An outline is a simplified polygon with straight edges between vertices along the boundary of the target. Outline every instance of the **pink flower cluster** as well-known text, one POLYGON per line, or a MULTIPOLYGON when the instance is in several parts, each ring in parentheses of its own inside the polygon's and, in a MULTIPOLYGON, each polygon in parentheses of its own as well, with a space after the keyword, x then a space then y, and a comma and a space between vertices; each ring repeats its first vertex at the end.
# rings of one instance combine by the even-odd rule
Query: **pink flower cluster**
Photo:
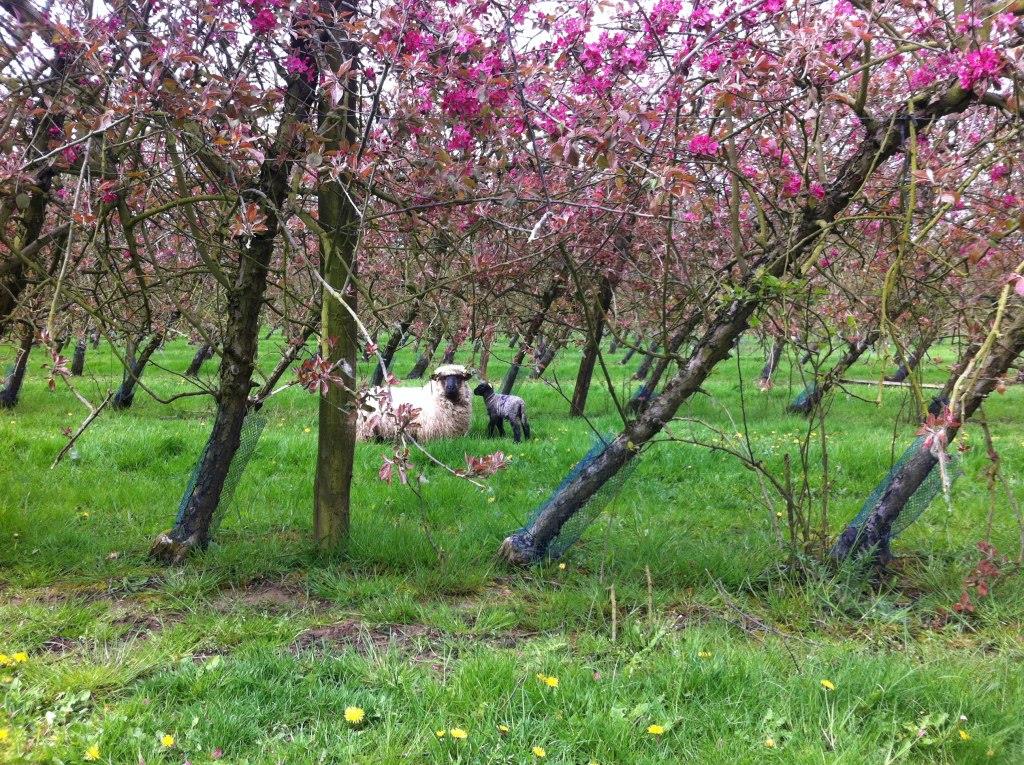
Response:
POLYGON ((957 69, 960 86, 966 90, 973 88, 975 84, 982 82, 999 74, 1003 67, 1003 61, 999 53, 991 47, 986 47, 968 52, 961 61, 957 69))
POLYGON ((720 147, 720 143, 716 141, 709 135, 699 134, 692 137, 689 143, 689 151, 695 154, 702 155, 713 155, 717 153, 720 147))

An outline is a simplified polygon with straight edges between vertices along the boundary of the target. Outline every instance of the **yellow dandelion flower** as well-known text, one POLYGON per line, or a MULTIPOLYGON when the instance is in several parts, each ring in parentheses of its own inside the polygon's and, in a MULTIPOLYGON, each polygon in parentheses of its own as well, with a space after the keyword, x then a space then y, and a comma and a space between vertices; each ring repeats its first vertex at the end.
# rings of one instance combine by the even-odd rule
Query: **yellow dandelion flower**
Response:
POLYGON ((161 745, 165 748, 170 748, 174 746, 175 740, 173 736, 169 734, 164 734, 161 738, 161 745))
POLYGON ((536 677, 541 682, 549 687, 554 688, 559 687, 559 679, 554 676, 548 676, 542 673, 538 673, 536 677))
POLYGON ((28 658, 27 652, 22 651, 14 653, 12 658, 15 663, 23 663, 27 662, 28 658))
POLYGON ((439 729, 435 731, 435 736, 439 739, 444 738, 446 734, 446 731, 442 729, 439 729))
POLYGON ((14 665, 14 660, 10 657, 4 653, 0 653, 0 666, 5 667, 9 667, 14 665))
POLYGON ((362 708, 355 706, 347 706, 344 711, 344 719, 349 723, 353 725, 357 725, 363 722, 365 718, 365 712, 362 708))
POLYGON ((971 738, 970 734, 966 731, 962 729, 958 729, 958 735, 962 741, 969 741, 971 738))
POLYGON ((307 427, 305 427, 303 432, 305 433, 309 433, 311 432, 311 428, 307 427))
POLYGON ((565 563, 563 562, 564 563, 559 563, 558 568, 563 571, 566 570, 567 567, 565 563))
POLYGON ((820 680, 821 687, 825 690, 830 691, 835 690, 835 686, 833 682, 827 679, 820 680))
POLYGON ((510 727, 505 724, 500 724, 496 727, 500 733, 504 735, 510 733, 510 727))
POLYGON ((703 650, 698 652, 698 657, 702 659, 708 659, 712 657, 712 653, 709 651, 703 650))
POLYGON ((100 758, 100 749, 98 745, 94 744, 87 748, 83 756, 83 760, 91 762, 98 761, 100 758))
POLYGON ((533 746, 531 750, 533 754, 536 758, 544 758, 546 755, 546 751, 543 747, 537 746, 533 746))
POLYGON ((660 736, 665 733, 665 729, 662 725, 656 724, 650 724, 647 729, 647 733, 656 736, 660 736))
POLYGON ((770 737, 765 739, 764 744, 765 748, 775 748, 776 744, 775 740, 770 737))
POLYGON ((453 739, 460 740, 465 740, 468 738, 468 734, 466 730, 459 728, 454 728, 449 730, 449 734, 453 739))
POLYGON ((8 728, 0 728, 0 743, 6 742, 10 738, 10 733, 8 728))

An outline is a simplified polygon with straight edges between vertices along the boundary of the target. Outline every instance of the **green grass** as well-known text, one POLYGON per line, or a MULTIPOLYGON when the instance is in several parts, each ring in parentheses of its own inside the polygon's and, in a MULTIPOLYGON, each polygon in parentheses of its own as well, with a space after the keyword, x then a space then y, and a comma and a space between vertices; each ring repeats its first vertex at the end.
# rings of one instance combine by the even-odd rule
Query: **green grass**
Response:
MULTIPOLYGON (((144 557, 153 536, 170 525, 191 468, 208 435, 212 402, 189 397, 164 406, 140 392, 131 411, 105 413, 80 440, 76 459, 48 465, 86 412, 62 384, 50 393, 38 350, 19 407, 0 414, 0 653, 28 652, 28 661, 1 670, 0 762, 79 762, 93 744, 108 763, 210 763, 218 749, 229 763, 535 762, 534 745, 554 763, 773 762, 1019 762, 1024 760, 1023 587, 1010 567, 972 616, 952 613, 983 536, 988 500, 981 430, 972 425, 951 515, 940 499, 896 542, 900 571, 880 588, 812 569, 800 577, 780 567, 787 557, 774 532, 777 498, 763 493, 757 476, 729 455, 682 443, 660 443, 651 450, 563 562, 512 573, 494 561, 502 537, 522 524, 599 433, 618 430, 610 393, 595 385, 589 406, 590 424, 568 418, 565 398, 543 382, 522 382, 536 437, 523 445, 486 440, 481 403, 469 438, 431 445, 434 455, 452 465, 501 448, 513 461, 482 492, 427 465, 422 504, 408 488, 377 480, 384 445, 361 446, 355 479, 352 538, 343 554, 326 559, 310 546, 316 407, 311 396, 292 388, 267 404, 268 425, 212 548, 180 569, 155 567, 144 557), (343 720, 345 706, 363 707, 368 720, 356 729, 343 720), (469 733, 461 742, 434 732, 459 727, 469 733), (558 688, 547 687, 536 675, 557 676, 558 688)), ((752 384, 764 359, 751 343, 721 368, 681 415, 722 429, 734 443, 745 419, 755 451, 776 474, 814 428, 782 411, 802 385, 797 371, 783 365, 774 390, 760 394, 752 384)), ((848 520, 914 433, 914 425, 897 423, 906 393, 889 389, 877 407, 874 388, 859 388, 870 403, 839 393, 828 416, 831 529, 848 520)), ((1020 388, 985 405, 1007 475, 1018 485, 1024 462, 1020 388)), ((159 352, 145 379, 161 397, 189 389, 172 372, 186 367, 193 350, 177 341, 159 352)), ((103 348, 89 352, 81 390, 96 400, 120 378, 116 359, 103 348)), ((1000 489, 992 538, 999 550, 1015 558, 1018 528, 1000 489)), ((558 357, 548 377, 571 387, 578 353, 558 357)), ((820 453, 815 436, 808 451, 812 497, 820 502, 820 453)), ((695 422, 678 422, 670 430, 678 438, 716 438, 695 422)), ((852 376, 876 380, 887 363, 869 358, 852 376)), ((617 355, 608 361, 620 395, 631 388, 617 355)), ((276 338, 263 342, 262 366, 274 365, 276 338)), ((408 348, 395 366, 403 374, 414 361, 408 348)), ((940 382, 945 373, 934 363, 925 377, 940 382)), ((0 345, 0 364, 10 364, 13 349, 0 345)), ((504 373, 500 345, 491 377, 504 373)))

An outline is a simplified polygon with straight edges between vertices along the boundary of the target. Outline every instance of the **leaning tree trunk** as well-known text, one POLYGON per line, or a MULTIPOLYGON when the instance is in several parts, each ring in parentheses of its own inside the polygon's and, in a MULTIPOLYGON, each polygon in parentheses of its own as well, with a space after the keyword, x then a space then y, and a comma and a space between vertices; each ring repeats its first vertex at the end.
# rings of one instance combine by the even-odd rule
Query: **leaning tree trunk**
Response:
POLYGON ((608 355, 612 355, 617 352, 619 345, 619 339, 617 335, 613 335, 608 351, 608 355))
POLYGON ((442 357, 442 364, 449 364, 453 363, 460 344, 453 339, 447 346, 442 357))
POLYGON ((416 298, 409 311, 391 334, 387 344, 381 352, 379 361, 370 379, 370 386, 378 386, 382 385, 390 369, 394 357, 408 333, 419 312, 421 299, 416 298))
POLYGON ((543 353, 538 360, 533 371, 530 376, 533 379, 540 379, 550 365, 557 353, 564 345, 568 336, 568 332, 562 332, 555 338, 548 342, 546 347, 543 353))
POLYGON ((418 358, 414 366, 406 377, 406 379, 422 379, 434 356, 442 338, 442 330, 439 326, 430 336, 423 351, 418 358))
POLYGON ((773 378, 781 358, 786 343, 781 339, 775 339, 765 364, 761 372, 759 380, 759 387, 763 390, 771 387, 773 378))
MULTIPOLYGON (((314 542, 322 550, 338 549, 347 539, 350 523, 351 487, 356 445, 356 365, 359 342, 356 314, 357 292, 355 288, 359 215, 348 192, 349 178, 324 182, 318 193, 319 222, 325 233, 320 237, 322 277, 334 292, 324 292, 321 336, 325 356, 338 371, 341 383, 331 384, 319 402, 318 447, 314 494, 314 542)), ((356 76, 359 43, 349 37, 345 27, 339 25, 328 30, 330 36, 325 44, 325 59, 331 70, 337 70, 347 61, 351 66, 343 98, 333 106, 325 94, 321 94, 319 115, 320 133, 325 140, 325 149, 332 151, 355 145, 359 134, 359 84, 356 76)), ((356 0, 332 0, 342 24, 352 19, 356 10, 356 0)), ((405 335, 420 309, 421 298, 416 300, 399 335, 405 335)))
MULTIPOLYGON (((39 244, 57 171, 50 162, 45 162, 33 178, 28 178, 24 185, 28 193, 28 201, 21 218, 20 230, 6 241, 17 241, 19 251, 15 252, 5 246, 0 262, 0 335, 3 335, 28 283, 26 253, 35 245, 39 244)), ((40 107, 31 121, 31 144, 26 160, 33 161, 49 152, 51 137, 54 133, 63 134, 64 116, 58 111, 61 93, 68 80, 68 70, 74 59, 73 46, 54 46, 48 76, 39 83, 35 83, 40 107)), ((57 29, 28 3, 5 3, 1 5, 15 20, 15 30, 31 30, 31 25, 38 25, 40 34, 47 38, 57 29)))
MULTIPOLYGON (((172 529, 158 536, 149 552, 152 558, 167 563, 182 562, 192 550, 204 548, 208 545, 211 525, 231 463, 239 446, 242 426, 250 407, 249 397, 258 345, 259 320, 279 223, 277 213, 287 196, 289 179, 299 147, 293 140, 301 125, 308 120, 315 96, 305 75, 291 75, 288 80, 285 102, 273 145, 261 166, 257 189, 244 189, 240 195, 258 206, 264 217, 266 232, 236 241, 240 251, 231 286, 227 289, 225 334, 222 339, 222 360, 220 365, 217 409, 211 434, 199 460, 194 485, 172 529)), ((308 62, 316 60, 309 50, 310 39, 295 37, 291 43, 292 52, 308 62)))
POLYGON ((565 290, 564 278, 559 273, 552 281, 541 297, 539 309, 532 317, 517 351, 512 360, 502 384, 501 393, 510 394, 514 387, 526 354, 545 321, 548 311, 565 290))
POLYGON ((186 377, 197 377, 201 371, 203 364, 208 360, 214 356, 214 349, 212 345, 208 344, 203 344, 195 353, 185 373, 186 377))
POLYGON ((910 374, 918 365, 926 353, 932 342, 932 337, 924 337, 919 343, 908 359, 901 362, 895 372, 884 379, 889 382, 902 382, 908 378, 910 374))
POLYGON ((751 261, 749 275, 740 278, 742 297, 731 300, 709 321, 708 328, 662 393, 651 401, 645 411, 575 476, 555 492, 529 525, 504 540, 499 554, 512 565, 527 565, 545 558, 549 546, 565 524, 674 417, 676 411, 696 391, 720 361, 728 356, 736 341, 748 327, 752 314, 769 299, 752 287, 762 279, 791 277, 798 272, 827 227, 846 207, 878 167, 903 148, 906 132, 893 126, 914 119, 920 136, 940 117, 965 111, 975 101, 975 95, 954 83, 938 95, 920 96, 884 119, 876 121, 851 156, 839 168, 820 202, 794 213, 795 228, 783 227, 794 236, 766 242, 762 256, 751 261))
POLYGON ((156 332, 136 358, 133 351, 127 354, 126 363, 121 386, 111 400, 111 407, 115 409, 126 409, 132 406, 136 391, 136 386, 141 379, 145 368, 153 354, 163 343, 165 332, 156 332))
POLYGON ((643 360, 633 376, 633 380, 644 381, 650 372, 655 359, 660 344, 658 340, 653 340, 650 344, 647 352, 645 352, 643 360))
POLYGON ((627 350, 620 362, 620 364, 625 365, 629 363, 637 351, 643 344, 643 336, 638 334, 632 344, 627 346, 627 350))
POLYGON ((31 325, 25 324, 18 353, 11 373, 0 392, 0 408, 11 409, 16 406, 26 373, 29 357, 34 341, 34 331, 31 325))
POLYGON ((599 294, 595 303, 593 319, 589 324, 587 342, 578 372, 570 405, 569 417, 580 417, 584 415, 594 370, 598 359, 607 313, 611 304, 613 292, 613 284, 607 276, 602 276, 599 294))
POLYGON ((800 397, 787 407, 787 411, 795 414, 810 415, 815 410, 827 393, 835 387, 847 372, 860 358, 881 337, 881 332, 876 329, 868 332, 865 338, 857 342, 849 344, 845 353, 821 380, 812 380, 810 389, 806 396, 800 397))
POLYGON ((630 399, 629 408, 635 414, 640 412, 647 406, 669 366, 682 346, 692 335, 703 315, 702 311, 696 309, 669 339, 666 353, 661 355, 648 377, 645 383, 630 399))
MULTIPOLYGON (((938 463, 938 447, 933 449, 923 443, 915 454, 903 464, 861 526, 850 524, 841 534, 830 552, 832 559, 842 560, 856 554, 864 553, 872 555, 881 566, 891 560, 890 541, 891 528, 907 503, 938 463)), ((973 382, 963 395, 959 403, 953 402, 956 418, 948 417, 941 420, 943 424, 931 434, 936 443, 948 445, 952 443, 961 427, 975 412, 1018 356, 1024 351, 1024 305, 1018 304, 1009 309, 1006 323, 987 354, 981 349, 975 354, 973 372, 968 372, 973 382), (985 357, 977 358, 983 352, 985 357)), ((954 372, 953 389, 962 375, 954 372)))
POLYGON ((84 335, 77 340, 70 369, 72 376, 82 376, 84 373, 84 367, 88 343, 87 339, 84 335))
POLYGON ((478 375, 481 379, 487 379, 487 375, 491 353, 491 346, 494 339, 489 336, 485 336, 481 341, 478 375))

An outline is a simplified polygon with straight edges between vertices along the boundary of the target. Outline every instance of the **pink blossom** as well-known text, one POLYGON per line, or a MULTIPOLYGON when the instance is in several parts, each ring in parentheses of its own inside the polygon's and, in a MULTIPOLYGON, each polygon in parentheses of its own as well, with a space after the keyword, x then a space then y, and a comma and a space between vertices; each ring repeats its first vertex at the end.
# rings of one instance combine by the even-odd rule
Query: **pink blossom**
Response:
POLYGON ((584 71, 591 72, 597 69, 602 64, 602 56, 600 48, 596 45, 592 44, 586 44, 580 56, 580 63, 584 71))
POLYGON ((1009 167, 1003 164, 992 166, 989 172, 990 181, 997 182, 1009 174, 1009 167))
POLYGON ((703 69, 709 72, 715 72, 721 67, 724 62, 724 58, 718 51, 712 51, 702 58, 701 65, 703 69))
POLYGON ((689 152, 700 155, 714 155, 719 150, 720 144, 709 135, 699 134, 692 137, 689 143, 689 152))
POLYGON ((711 24, 713 17, 709 10, 702 6, 698 6, 693 11, 690 16, 691 23, 695 28, 702 29, 708 28, 711 24))
POLYGON ((261 35, 266 35, 270 33, 275 29, 277 21, 272 11, 266 8, 262 8, 252 20, 251 25, 254 33, 261 35))
POLYGON ((464 124, 459 123, 455 125, 452 131, 452 137, 448 143, 448 149, 451 151, 470 149, 473 145, 473 139, 471 134, 464 124))
POLYGON ((481 109, 481 103, 477 91, 461 85, 456 88, 447 92, 442 99, 442 108, 445 113, 451 116, 458 116, 465 120, 470 120, 476 117, 481 109))
POLYGON ((1015 195, 1011 193, 1003 195, 1001 199, 1004 205, 1008 209, 1012 209, 1016 207, 1019 202, 1019 198, 1015 195))
POLYGON ((810 187, 810 194, 819 201, 824 199, 826 193, 824 188, 819 182, 813 182, 810 187))
POLYGON ((455 46, 455 50, 459 53, 465 53, 480 41, 479 37, 471 28, 467 28, 460 31, 456 37, 455 46))
POLYGON ((991 47, 985 47, 966 54, 959 64, 957 71, 961 88, 968 90, 973 88, 976 83, 986 80, 999 74, 1003 67, 1003 62, 999 53, 991 47))
POLYGON ((1014 277, 1014 290, 1018 296, 1024 297, 1024 277, 1018 275, 1014 277))
POLYGON ((434 50, 434 39, 431 35, 422 33, 418 29, 412 28, 407 31, 403 39, 403 44, 406 52, 414 54, 422 52, 428 53, 434 50))
POLYGON ((785 7, 785 0, 765 0, 760 7, 763 12, 767 14, 774 14, 780 12, 785 7))
POLYGON ((788 177, 783 187, 783 193, 788 196, 794 196, 798 194, 802 188, 803 184, 801 176, 795 173, 791 173, 788 177))
POLYGON ((62 149, 61 153, 66 163, 70 165, 74 163, 78 157, 80 153, 79 147, 75 145, 71 145, 62 149))
POLYGON ((912 71, 910 75, 910 85, 915 91, 926 87, 935 82, 936 76, 934 68, 926 66, 922 66, 912 71))
POLYGON ((308 78, 313 75, 313 69, 309 62, 293 54, 288 56, 285 61, 285 68, 289 73, 302 75, 308 78))

